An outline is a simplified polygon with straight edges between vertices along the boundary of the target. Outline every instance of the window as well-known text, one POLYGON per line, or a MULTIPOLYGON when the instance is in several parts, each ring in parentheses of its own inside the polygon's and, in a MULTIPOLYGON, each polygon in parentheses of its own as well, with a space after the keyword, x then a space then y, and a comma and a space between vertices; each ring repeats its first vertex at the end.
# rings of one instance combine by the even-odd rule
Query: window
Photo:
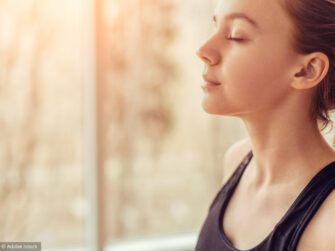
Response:
POLYGON ((94 0, 52 0, 38 1, 0 0, 0 70, 1 108, 0 117, 0 165, 1 171, 0 194, 2 205, 0 212, 0 235, 3 241, 41 241, 43 250, 72 250, 95 249, 98 241, 108 250, 131 250, 132 245, 142 245, 145 251, 158 251, 168 243, 172 245, 169 250, 187 250, 194 244, 210 203, 221 184, 221 163, 224 151, 232 143, 246 134, 238 120, 209 116, 201 109, 201 62, 195 58, 195 52, 209 30, 204 24, 211 17, 215 2, 211 1, 204 5, 202 1, 142 0, 94 0), (227 132, 227 127, 236 129, 235 133, 227 132))

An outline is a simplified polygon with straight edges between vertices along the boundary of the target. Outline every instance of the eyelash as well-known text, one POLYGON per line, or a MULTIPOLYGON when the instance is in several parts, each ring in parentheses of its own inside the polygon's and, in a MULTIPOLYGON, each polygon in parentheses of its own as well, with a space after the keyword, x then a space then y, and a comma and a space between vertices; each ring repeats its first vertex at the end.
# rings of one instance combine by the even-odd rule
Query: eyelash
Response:
POLYGON ((232 40, 237 42, 241 42, 245 39, 239 38, 232 38, 231 35, 227 35, 224 37, 228 40, 232 40))

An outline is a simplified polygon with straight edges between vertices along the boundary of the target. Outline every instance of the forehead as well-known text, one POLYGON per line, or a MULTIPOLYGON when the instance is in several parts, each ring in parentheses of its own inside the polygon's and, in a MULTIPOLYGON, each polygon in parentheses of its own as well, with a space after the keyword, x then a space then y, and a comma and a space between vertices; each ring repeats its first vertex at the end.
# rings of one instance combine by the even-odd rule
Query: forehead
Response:
MULTIPOLYGON (((276 31, 280 30, 288 32, 292 29, 292 24, 289 19, 288 15, 279 2, 283 0, 219 0, 217 7, 214 14, 216 17, 218 23, 228 19, 232 13, 237 13, 244 14, 255 22, 261 31, 267 32, 276 31)), ((237 18, 241 20, 243 18, 237 18)))

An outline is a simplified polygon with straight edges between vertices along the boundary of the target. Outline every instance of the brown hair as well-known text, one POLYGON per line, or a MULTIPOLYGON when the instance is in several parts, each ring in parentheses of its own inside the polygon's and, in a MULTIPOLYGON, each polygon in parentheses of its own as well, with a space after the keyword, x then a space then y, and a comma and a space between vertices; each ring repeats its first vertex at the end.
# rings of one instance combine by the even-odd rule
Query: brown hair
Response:
POLYGON ((329 113, 335 109, 335 0, 283 0, 283 5, 295 25, 295 31, 292 35, 294 48, 298 53, 307 54, 318 51, 324 53, 329 58, 329 69, 327 74, 321 82, 317 85, 315 93, 312 99, 310 110, 311 119, 320 125, 321 125, 321 131, 325 129, 330 123, 333 128, 333 123, 330 118, 329 113))

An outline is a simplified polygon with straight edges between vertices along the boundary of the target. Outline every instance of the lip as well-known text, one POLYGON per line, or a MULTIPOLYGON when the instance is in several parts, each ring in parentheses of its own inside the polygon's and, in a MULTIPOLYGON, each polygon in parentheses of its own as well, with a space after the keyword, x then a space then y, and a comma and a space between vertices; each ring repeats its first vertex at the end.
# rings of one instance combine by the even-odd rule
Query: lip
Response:
POLYGON ((204 75, 203 74, 203 79, 205 80, 202 84, 201 82, 201 87, 205 90, 209 90, 210 88, 214 88, 222 84, 209 78, 208 76, 204 75))
POLYGON ((209 86, 213 86, 220 85, 222 84, 218 82, 217 81, 210 78, 206 75, 203 75, 203 79, 205 80, 205 84, 209 86))

